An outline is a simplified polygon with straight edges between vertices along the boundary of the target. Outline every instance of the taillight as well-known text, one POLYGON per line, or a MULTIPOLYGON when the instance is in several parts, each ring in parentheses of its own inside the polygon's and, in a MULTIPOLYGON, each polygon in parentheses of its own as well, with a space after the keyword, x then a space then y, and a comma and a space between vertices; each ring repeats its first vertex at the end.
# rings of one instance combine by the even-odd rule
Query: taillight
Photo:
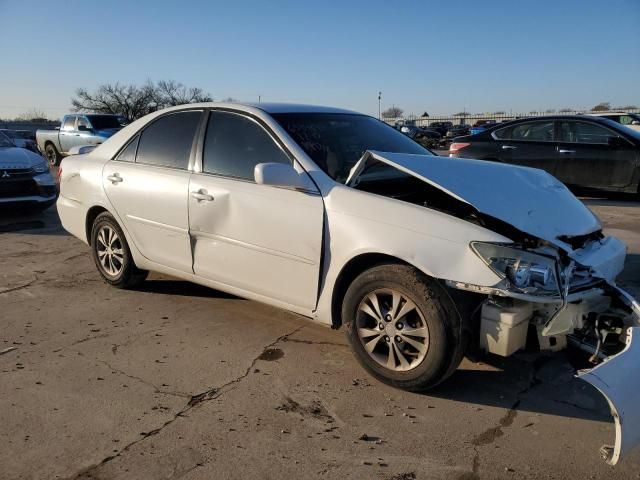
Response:
POLYGON ((58 167, 57 176, 57 181, 59 185, 61 180, 62 174, 62 167, 60 166, 58 167))
POLYGON ((459 152, 461 150, 472 144, 468 143, 458 142, 454 142, 450 144, 449 151, 450 154, 454 154, 459 152))

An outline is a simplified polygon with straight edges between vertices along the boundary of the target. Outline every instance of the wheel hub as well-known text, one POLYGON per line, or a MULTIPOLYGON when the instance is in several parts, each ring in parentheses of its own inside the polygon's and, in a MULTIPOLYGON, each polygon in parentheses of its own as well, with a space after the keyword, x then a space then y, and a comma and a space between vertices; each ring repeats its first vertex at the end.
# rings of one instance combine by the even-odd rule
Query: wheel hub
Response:
POLYGON ((395 290, 386 288, 376 290, 366 295, 360 303, 356 317, 359 338, 365 350, 371 358, 381 365, 391 370, 398 371, 408 371, 418 366, 425 359, 429 344, 429 335, 426 321, 415 303, 405 295, 395 290))

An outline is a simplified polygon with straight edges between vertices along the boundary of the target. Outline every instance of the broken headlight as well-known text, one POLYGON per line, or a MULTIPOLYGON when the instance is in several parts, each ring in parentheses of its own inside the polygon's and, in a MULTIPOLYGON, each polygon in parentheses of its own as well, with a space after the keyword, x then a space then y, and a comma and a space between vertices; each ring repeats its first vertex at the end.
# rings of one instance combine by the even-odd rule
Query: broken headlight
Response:
POLYGON ((471 248, 496 274, 507 281, 506 289, 529 294, 556 295, 560 293, 556 273, 556 259, 550 256, 534 253, 505 245, 479 242, 471 242, 471 248))

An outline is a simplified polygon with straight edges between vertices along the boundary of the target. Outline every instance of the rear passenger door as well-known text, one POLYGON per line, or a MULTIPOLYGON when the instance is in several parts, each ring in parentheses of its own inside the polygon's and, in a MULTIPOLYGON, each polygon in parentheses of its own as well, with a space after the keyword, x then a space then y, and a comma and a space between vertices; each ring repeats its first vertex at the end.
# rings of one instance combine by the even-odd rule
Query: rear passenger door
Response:
POLYGON ((108 197, 115 209, 116 214, 131 236, 136 246, 146 258, 161 265, 189 273, 193 272, 188 219, 188 194, 190 170, 193 160, 193 147, 203 111, 194 110, 166 114, 151 122, 112 160, 107 163, 103 170, 103 184, 108 197))
POLYGON ((559 122, 558 162, 557 176, 560 180, 569 185, 600 188, 621 188, 631 184, 636 161, 636 150, 633 145, 616 132, 594 122, 590 122, 568 119, 559 122))
POLYGON ((555 174, 557 157, 554 141, 554 120, 538 120, 529 122, 520 123, 494 131, 492 135, 498 142, 498 152, 499 160, 506 163, 542 169, 553 175, 555 174))

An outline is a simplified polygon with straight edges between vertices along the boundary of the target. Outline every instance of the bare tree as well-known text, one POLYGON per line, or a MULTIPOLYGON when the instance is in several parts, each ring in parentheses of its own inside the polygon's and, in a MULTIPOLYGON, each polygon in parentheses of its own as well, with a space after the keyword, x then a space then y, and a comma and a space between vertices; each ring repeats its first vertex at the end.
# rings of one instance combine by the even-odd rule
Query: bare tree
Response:
POLYGON ((183 84, 173 81, 167 81, 163 80, 158 82, 152 89, 155 106, 158 109, 179 105, 192 103, 209 102, 213 100, 211 96, 203 91, 201 88, 196 87, 186 88, 183 84))
POLYGON ((463 111, 464 112, 459 112, 454 114, 453 116, 466 117, 470 116, 470 113, 463 111))
POLYGON ((210 95, 204 92, 199 88, 188 88, 180 83, 173 81, 161 81, 156 84, 150 81, 141 86, 135 85, 125 85, 118 83, 101 85, 95 91, 91 92, 84 88, 76 89, 76 97, 72 99, 72 106, 74 111, 83 111, 97 113, 117 114, 122 115, 130 120, 134 120, 159 109, 171 106, 189 103, 211 101, 210 95))
POLYGON ((546 112, 545 113, 549 114, 556 113, 556 110, 554 109, 548 109, 544 111, 546 112))
POLYGON ((569 113, 575 111, 571 108, 565 107, 566 108, 561 108, 561 109, 557 111, 560 113, 569 113))
POLYGON ((591 111, 595 111, 598 112, 603 111, 607 111, 611 110, 611 106, 609 102, 601 102, 592 108, 591 111))
POLYGON ((504 111, 497 111, 492 114, 494 115, 504 115, 507 113, 504 111))
POLYGON ((382 114, 381 114, 383 118, 397 118, 402 117, 402 116, 404 112, 401 108, 393 106, 389 108, 382 112, 382 114))

